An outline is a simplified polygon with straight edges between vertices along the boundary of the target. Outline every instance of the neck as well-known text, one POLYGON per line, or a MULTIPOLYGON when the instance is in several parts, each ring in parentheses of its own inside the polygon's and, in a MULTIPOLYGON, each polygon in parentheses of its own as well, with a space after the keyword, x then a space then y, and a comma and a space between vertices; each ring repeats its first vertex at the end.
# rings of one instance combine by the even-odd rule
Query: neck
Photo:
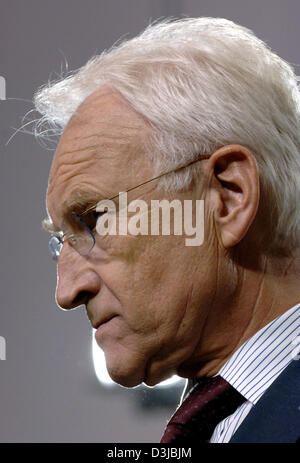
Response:
POLYGON ((259 267, 247 264, 239 259, 239 263, 235 263, 236 277, 235 287, 227 291, 222 288, 222 303, 211 308, 209 317, 205 326, 193 360, 189 366, 185 365, 180 374, 186 377, 192 377, 211 376, 217 373, 224 364, 238 348, 257 332, 273 320, 300 302, 300 253, 298 252, 288 258, 278 258, 262 257, 259 267))

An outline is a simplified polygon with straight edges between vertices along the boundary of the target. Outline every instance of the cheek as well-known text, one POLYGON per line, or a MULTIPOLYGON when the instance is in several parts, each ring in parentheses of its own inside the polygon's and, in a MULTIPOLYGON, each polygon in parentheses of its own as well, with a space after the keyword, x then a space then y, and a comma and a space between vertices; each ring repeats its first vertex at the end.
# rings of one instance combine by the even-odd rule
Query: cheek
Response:
MULTIPOLYGON (((92 252, 92 257, 93 261, 98 268, 101 268, 105 264, 109 264, 114 263, 114 265, 123 264, 125 263, 128 268, 128 274, 133 273, 132 265, 138 262, 142 258, 140 257, 148 247, 144 236, 120 235, 115 235, 109 234, 101 236, 95 232, 95 245, 92 252)), ((118 276, 119 272, 117 268, 116 278, 118 276)), ((106 270, 103 269, 104 274, 106 270)))
POLYGON ((108 294, 111 300, 118 301, 118 312, 120 316, 120 337, 127 337, 127 341, 131 338, 132 343, 140 338, 138 343, 153 344, 158 349, 164 344, 174 340, 184 332, 191 321, 190 319, 194 315, 187 309, 188 299, 186 288, 182 283, 181 275, 167 275, 162 273, 159 275, 149 267, 142 272, 136 267, 131 272, 125 264, 112 263, 106 267, 105 278, 105 290, 103 287, 103 295, 108 294))
POLYGON ((104 283, 120 300, 125 299, 132 298, 132 304, 136 305, 134 299, 141 299, 149 297, 149 293, 159 286, 164 268, 166 264, 163 260, 161 246, 158 246, 157 237, 143 236, 134 236, 130 235, 122 236, 114 236, 108 235, 101 237, 96 235, 96 245, 93 251, 93 263, 97 269, 97 272, 104 283))
POLYGON ((178 345, 189 340, 190 333, 197 334, 202 319, 205 315, 205 306, 208 307, 207 301, 211 298, 209 279, 205 256, 198 256, 195 263, 195 251, 191 248, 182 249, 179 242, 170 241, 170 237, 152 237, 146 236, 131 237, 109 236, 106 241, 108 250, 100 250, 103 256, 98 259, 98 273, 103 283, 99 301, 112 300, 120 316, 120 328, 118 341, 126 338, 132 346, 136 343, 148 345, 155 345, 158 351, 163 345, 171 343, 178 345))
POLYGON ((166 337, 171 338, 174 333, 179 322, 170 312, 170 305, 165 303, 171 298, 164 286, 162 276, 149 265, 130 265, 125 262, 118 261, 113 259, 102 265, 99 271, 103 284, 101 291, 98 297, 99 306, 106 306, 115 311, 119 316, 107 328, 105 333, 105 344, 111 346, 116 343, 124 349, 129 349, 133 351, 145 351, 153 352, 160 348, 166 337))

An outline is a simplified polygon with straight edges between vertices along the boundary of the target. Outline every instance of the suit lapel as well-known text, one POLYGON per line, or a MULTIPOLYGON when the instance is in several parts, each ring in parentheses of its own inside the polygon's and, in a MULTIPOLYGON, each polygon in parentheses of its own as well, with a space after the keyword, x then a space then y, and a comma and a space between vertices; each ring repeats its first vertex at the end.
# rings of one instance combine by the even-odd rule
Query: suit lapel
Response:
POLYGON ((300 437, 300 361, 294 360, 285 369, 266 391, 258 402, 251 410, 236 432, 231 439, 229 443, 287 443, 296 442, 300 437))

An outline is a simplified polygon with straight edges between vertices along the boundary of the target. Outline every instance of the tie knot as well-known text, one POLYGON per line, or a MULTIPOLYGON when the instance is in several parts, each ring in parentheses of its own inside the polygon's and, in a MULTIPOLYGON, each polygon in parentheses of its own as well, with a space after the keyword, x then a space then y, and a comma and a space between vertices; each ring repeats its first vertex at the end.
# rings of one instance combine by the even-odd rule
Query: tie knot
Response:
POLYGON ((161 441, 163 443, 187 440, 197 440, 197 442, 207 442, 211 436, 216 425, 222 420, 234 412, 238 406, 244 402, 245 398, 226 381, 220 375, 212 377, 204 377, 199 380, 182 404, 175 413, 170 420, 161 441))

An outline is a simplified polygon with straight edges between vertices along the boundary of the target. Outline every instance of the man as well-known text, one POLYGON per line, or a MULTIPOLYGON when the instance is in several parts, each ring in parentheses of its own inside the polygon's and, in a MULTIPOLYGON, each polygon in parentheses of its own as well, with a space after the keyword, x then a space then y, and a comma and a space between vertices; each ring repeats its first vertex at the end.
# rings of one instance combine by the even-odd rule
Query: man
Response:
MULTIPOLYGON (((63 130, 52 165, 47 194, 48 217, 43 226, 52 233, 51 248, 58 261, 57 302, 62 309, 72 309, 84 303, 98 343, 103 348, 111 379, 124 386, 133 387, 143 382, 152 386, 175 373, 189 379, 189 393, 166 429, 162 442, 295 442, 300 435, 298 340, 299 328, 300 219, 297 204, 300 188, 300 98, 294 71, 250 31, 225 19, 198 18, 155 23, 140 35, 92 59, 76 73, 48 87, 40 89, 35 98, 36 109, 59 131, 63 130), (175 209, 170 234, 137 232, 119 231, 123 209, 121 191, 130 205, 138 200, 148 207, 139 217, 140 222, 149 215, 154 201, 175 201, 181 205, 204 200, 204 241, 197 246, 186 244, 187 232, 175 233, 175 209), (107 198, 116 207, 112 222, 108 209, 98 205, 107 198)), ((198 216, 193 208, 194 223, 198 216)))

